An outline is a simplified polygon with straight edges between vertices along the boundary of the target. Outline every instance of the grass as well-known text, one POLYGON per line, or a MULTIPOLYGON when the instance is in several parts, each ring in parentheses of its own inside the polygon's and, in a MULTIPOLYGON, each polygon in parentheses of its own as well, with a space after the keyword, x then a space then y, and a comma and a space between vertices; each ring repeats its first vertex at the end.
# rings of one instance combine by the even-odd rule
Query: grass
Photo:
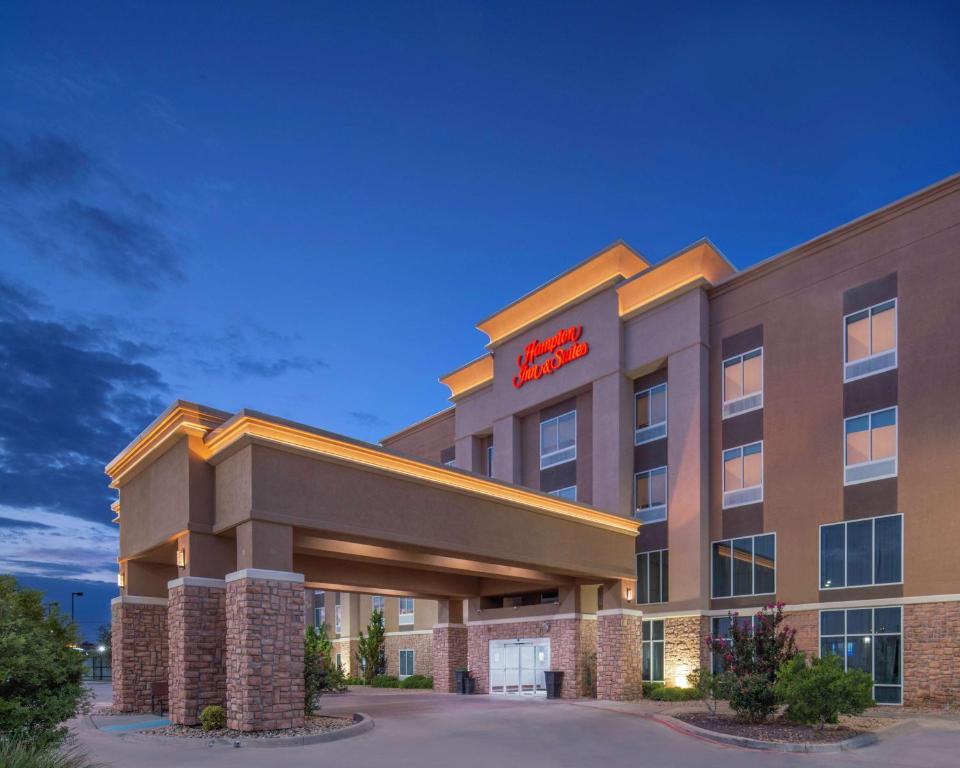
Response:
POLYGON ((0 767, 5 768, 105 768, 104 764, 92 761, 84 751, 74 748, 60 749, 24 739, 4 737, 0 739, 0 767))

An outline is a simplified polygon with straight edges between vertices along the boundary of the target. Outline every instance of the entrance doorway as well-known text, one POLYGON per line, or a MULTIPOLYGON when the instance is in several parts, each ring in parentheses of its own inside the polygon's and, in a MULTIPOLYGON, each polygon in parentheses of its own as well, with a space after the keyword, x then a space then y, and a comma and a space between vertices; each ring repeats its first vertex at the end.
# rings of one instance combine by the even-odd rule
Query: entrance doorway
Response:
POLYGON ((534 639, 498 640, 489 642, 489 674, 491 694, 510 695, 546 696, 544 672, 550 669, 550 641, 547 637, 534 639))

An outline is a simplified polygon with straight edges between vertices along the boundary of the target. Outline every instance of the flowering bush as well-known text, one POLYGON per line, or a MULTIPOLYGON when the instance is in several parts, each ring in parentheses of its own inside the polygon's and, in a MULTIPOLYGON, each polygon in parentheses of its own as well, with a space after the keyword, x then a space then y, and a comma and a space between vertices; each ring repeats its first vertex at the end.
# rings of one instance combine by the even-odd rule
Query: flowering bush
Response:
POLYGON ((751 722, 763 722, 778 706, 775 685, 778 671, 784 663, 796 656, 795 630, 783 624, 783 603, 766 606, 753 617, 753 623, 742 621, 736 612, 729 613, 731 623, 730 638, 706 637, 706 644, 720 661, 720 666, 729 679, 730 705, 741 719, 751 722))

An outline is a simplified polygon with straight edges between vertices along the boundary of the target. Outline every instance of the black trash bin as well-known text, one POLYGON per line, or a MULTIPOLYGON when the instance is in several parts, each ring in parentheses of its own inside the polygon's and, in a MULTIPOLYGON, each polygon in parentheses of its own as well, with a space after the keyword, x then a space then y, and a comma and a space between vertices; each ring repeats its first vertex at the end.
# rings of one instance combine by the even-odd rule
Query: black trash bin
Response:
POLYGON ((563 671, 544 671, 545 678, 546 696, 549 699, 560 699, 562 696, 563 671))
POLYGON ((467 693, 466 687, 467 685, 466 681, 468 678, 468 671, 464 669, 457 669, 455 672, 455 692, 462 695, 467 693))
POLYGON ((470 676, 468 671, 465 676, 464 681, 464 693, 467 695, 473 695, 475 692, 475 680, 470 676))

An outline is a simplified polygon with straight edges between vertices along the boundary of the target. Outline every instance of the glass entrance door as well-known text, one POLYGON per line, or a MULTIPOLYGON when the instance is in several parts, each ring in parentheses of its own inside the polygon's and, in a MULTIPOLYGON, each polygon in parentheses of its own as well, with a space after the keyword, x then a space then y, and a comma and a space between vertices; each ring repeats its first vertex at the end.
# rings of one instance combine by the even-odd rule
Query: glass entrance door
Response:
POLYGON ((490 641, 489 654, 490 658, 489 673, 491 693, 505 695, 546 695, 544 672, 550 668, 550 640, 545 638, 524 640, 490 641))

